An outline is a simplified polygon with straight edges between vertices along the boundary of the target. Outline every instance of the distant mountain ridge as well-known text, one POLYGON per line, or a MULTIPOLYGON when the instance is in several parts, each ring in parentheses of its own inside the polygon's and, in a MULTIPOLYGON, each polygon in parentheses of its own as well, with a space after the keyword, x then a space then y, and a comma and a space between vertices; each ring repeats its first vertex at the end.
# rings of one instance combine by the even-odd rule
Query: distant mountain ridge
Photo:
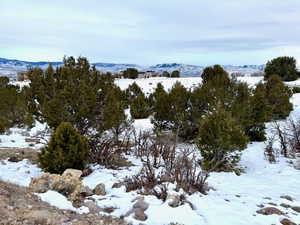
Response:
MULTIPOLYGON (((202 72, 205 67, 203 66, 191 65, 185 64, 171 63, 159 64, 151 66, 142 66, 135 64, 124 64, 106 63, 102 63, 92 63, 92 65, 95 65, 97 69, 103 72, 109 72, 116 73, 127 69, 128 68, 135 68, 141 71, 152 71, 161 72, 166 71, 171 72, 175 70, 179 70, 182 76, 188 77, 191 76, 199 76, 202 72)), ((55 67, 62 65, 62 62, 49 62, 43 61, 35 62, 25 61, 13 59, 0 58, 0 76, 8 76, 11 78, 15 78, 17 72, 25 71, 31 67, 39 67, 45 69, 48 65, 50 63, 55 67)), ((252 73, 257 72, 263 71, 265 65, 245 65, 239 66, 227 65, 223 65, 223 68, 230 73, 234 72, 238 72, 247 75, 252 73)))

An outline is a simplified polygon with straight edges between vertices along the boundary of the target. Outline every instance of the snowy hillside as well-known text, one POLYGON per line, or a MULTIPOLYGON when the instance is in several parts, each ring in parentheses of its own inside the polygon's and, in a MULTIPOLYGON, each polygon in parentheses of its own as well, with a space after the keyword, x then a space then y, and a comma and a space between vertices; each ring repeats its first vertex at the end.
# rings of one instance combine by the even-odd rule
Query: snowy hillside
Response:
MULTIPOLYGON (((234 173, 211 173, 208 183, 211 188, 207 195, 196 193, 186 197, 186 201, 191 204, 183 204, 177 207, 170 207, 168 200, 164 202, 151 195, 144 196, 144 200, 148 205, 146 210, 147 218, 143 224, 148 225, 166 225, 172 222, 188 225, 282 225, 281 220, 288 219, 300 224, 300 213, 293 209, 300 209, 300 171, 293 168, 291 159, 279 157, 277 163, 271 164, 265 160, 264 151, 266 143, 262 142, 249 143, 243 152, 240 165, 245 170, 239 177, 234 173), (256 212, 264 207, 275 207, 281 211, 283 215, 263 215, 256 212)), ((135 175, 140 170, 142 163, 140 159, 130 155, 125 156, 134 165, 119 170, 107 169, 100 166, 91 165, 93 172, 83 179, 83 183, 92 189, 99 183, 105 184, 106 192, 104 196, 96 195, 90 196, 99 207, 115 209, 109 214, 119 217, 126 215, 136 199, 141 196, 137 191, 126 192, 124 186, 114 188, 114 184, 121 181, 127 176, 135 175)), ((28 160, 17 162, 11 162, 7 160, 0 160, 0 179, 24 186, 28 186, 31 179, 39 176, 43 173, 35 164, 31 164, 28 160)), ((152 78, 150 79, 139 79, 135 80, 145 93, 150 93, 159 81, 168 89, 178 80, 186 87, 193 88, 201 82, 201 78, 152 78)), ((5 135, 0 135, 0 148, 15 147, 29 147, 25 141, 26 133, 23 129, 14 128, 11 134, 5 135)), ((42 194, 38 194, 41 199, 59 208, 72 210, 79 213, 78 209, 74 208, 69 201, 60 194, 52 190, 42 194)), ((290 118, 298 118, 300 114, 300 94, 295 94, 291 100, 295 108, 290 114, 290 118)), ((152 129, 150 119, 143 119, 134 121, 134 126, 139 130, 145 130, 152 129)), ((243 77, 239 80, 246 82, 251 86, 260 82, 262 78, 250 77, 243 77)), ((115 82, 124 90, 134 80, 120 79, 115 82)), ((38 124, 28 133, 33 135, 46 127, 42 124, 38 124)), ((182 191, 176 192, 171 182, 168 186, 168 194, 179 195, 182 191)), ((142 223, 129 215, 125 219, 135 225, 142 223)), ((267 134, 271 136, 271 126, 267 123, 267 134)), ((291 85, 299 84, 298 80, 291 85)), ((35 147, 43 146, 41 144, 35 147)))
MULTIPOLYGON (((114 73, 126 70, 128 68, 135 68, 141 71, 151 71, 160 72, 166 71, 171 72, 178 69, 183 77, 188 77, 199 76, 202 72, 204 68, 203 66, 199 66, 193 65, 172 63, 170 64, 159 64, 152 66, 144 66, 133 64, 125 64, 103 63, 93 63, 97 69, 103 72, 110 72, 114 73)), ((0 58, 0 76, 8 76, 11 78, 16 78, 16 73, 24 71, 31 67, 39 67, 45 69, 49 62, 32 62, 16 60, 12 60, 0 58)), ((224 69, 230 73, 237 72, 241 73, 245 75, 249 75, 255 72, 263 71, 264 65, 247 65, 241 66, 223 65, 224 69)), ((51 62, 54 67, 63 64, 60 62, 51 62)))

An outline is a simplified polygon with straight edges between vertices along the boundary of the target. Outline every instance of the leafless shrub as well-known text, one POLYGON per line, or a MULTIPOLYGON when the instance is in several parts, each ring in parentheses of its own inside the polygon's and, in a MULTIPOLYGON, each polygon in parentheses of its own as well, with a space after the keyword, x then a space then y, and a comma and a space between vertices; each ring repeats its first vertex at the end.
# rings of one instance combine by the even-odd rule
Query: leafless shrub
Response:
POLYGON ((298 154, 300 153, 300 120, 289 119, 287 122, 279 124, 278 122, 274 122, 273 125, 273 132, 277 141, 279 141, 280 145, 280 154, 288 158, 293 158, 298 154))
POLYGON ((206 183, 208 176, 207 172, 200 171, 199 164, 196 159, 195 155, 192 154, 190 150, 186 149, 183 150, 176 156, 175 146, 171 144, 162 142, 159 138, 154 138, 147 134, 142 135, 140 134, 136 142, 137 144, 135 152, 142 160, 144 164, 140 172, 136 175, 131 177, 127 177, 124 182, 126 187, 126 191, 139 190, 145 194, 152 194, 163 200, 167 190, 165 186, 161 186, 167 182, 176 184, 176 190, 178 191, 182 188, 186 193, 191 194, 195 192, 207 193, 207 183, 206 183))
POLYGON ((188 151, 184 151, 182 155, 178 156, 175 161, 173 169, 171 169, 171 174, 172 172, 175 179, 177 192, 181 187, 186 193, 191 194, 197 192, 206 193, 208 188, 206 184, 206 181, 208 177, 208 172, 198 171, 199 164, 195 159, 195 155, 192 156, 191 160, 189 156, 190 153, 188 151))
POLYGON ((116 143, 114 139, 110 137, 102 137, 100 138, 96 138, 92 139, 91 143, 90 162, 92 163, 96 163, 104 166, 108 168, 116 169, 120 167, 130 166, 132 164, 131 163, 127 161, 125 157, 123 157, 124 152, 125 154, 129 152, 131 147, 130 146, 130 141, 126 138, 125 138, 117 143, 116 143))
POLYGON ((274 146, 274 136, 272 137, 268 140, 267 146, 265 148, 264 153, 265 159, 271 163, 276 163, 277 161, 277 156, 276 151, 273 146, 274 146))
POLYGON ((277 137, 280 143, 281 148, 281 153, 284 157, 288 157, 288 145, 289 140, 288 133, 286 131, 285 127, 280 126, 278 122, 277 124, 276 120, 273 124, 273 126, 275 130, 277 137))
POLYGON ((290 119, 288 122, 289 133, 291 134, 289 137, 290 152, 288 153, 293 157, 300 153, 300 120, 294 120, 290 119))
POLYGON ((148 132, 143 132, 145 133, 140 133, 137 135, 135 135, 135 145, 134 154, 142 160, 142 162, 147 163, 147 164, 151 163, 153 167, 157 169, 158 168, 167 164, 172 164, 175 158, 175 146, 171 142, 159 137, 155 136, 148 132))

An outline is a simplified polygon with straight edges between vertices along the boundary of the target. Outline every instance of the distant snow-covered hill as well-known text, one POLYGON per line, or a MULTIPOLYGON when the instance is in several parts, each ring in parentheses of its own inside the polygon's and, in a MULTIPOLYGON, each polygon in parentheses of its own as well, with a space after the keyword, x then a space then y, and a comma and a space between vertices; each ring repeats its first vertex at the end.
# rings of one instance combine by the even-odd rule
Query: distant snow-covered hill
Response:
MULTIPOLYGON (((179 70, 182 76, 189 77, 198 76, 203 72, 204 66, 191 65, 185 64, 172 63, 168 64, 159 64, 152 66, 142 66, 135 64, 125 64, 103 63, 93 63, 97 69, 103 72, 109 72, 116 73, 127 69, 128 68, 135 68, 141 71, 152 71, 161 72, 166 71, 171 72, 175 70, 179 70)), ((31 67, 39 67, 44 69, 48 66, 49 62, 42 61, 38 62, 33 62, 0 58, 0 76, 7 76, 13 79, 16 78, 17 72, 25 71, 31 67)), ((230 73, 234 72, 238 72, 243 74, 248 75, 252 73, 262 71, 265 65, 247 65, 241 66, 223 65, 224 69, 230 73)), ((62 65, 62 62, 50 62, 54 67, 62 65)))

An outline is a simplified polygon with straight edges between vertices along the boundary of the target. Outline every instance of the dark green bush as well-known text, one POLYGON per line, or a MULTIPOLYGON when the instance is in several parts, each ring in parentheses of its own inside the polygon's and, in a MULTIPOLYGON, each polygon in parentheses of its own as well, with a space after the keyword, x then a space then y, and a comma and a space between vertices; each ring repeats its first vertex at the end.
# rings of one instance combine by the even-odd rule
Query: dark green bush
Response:
POLYGON ((33 122, 33 118, 27 109, 27 102, 25 93, 27 88, 20 89, 19 87, 15 86, 9 84, 9 79, 5 77, 0 77, 0 134, 6 131, 10 128, 14 126, 22 127, 27 126, 31 126, 33 122))
POLYGON ((265 68, 265 79, 267 79, 271 76, 273 75, 277 75, 281 77, 283 80, 284 81, 292 81, 298 79, 299 76, 297 72, 296 62, 295 58, 291 57, 278 57, 268 62, 265 68))
POLYGON ((295 95, 295 93, 300 93, 300 87, 294 87, 293 86, 292 91, 295 95))
POLYGON ((82 170, 85 169, 86 164, 89 153, 89 147, 87 139, 83 136, 79 134, 77 130, 68 122, 62 122, 55 131, 52 135, 48 145, 44 147, 39 155, 39 166, 45 171, 52 173, 62 174, 66 169, 70 168, 82 170))
POLYGON ((130 113, 132 117, 132 118, 137 119, 141 119, 149 117, 149 116, 151 113, 151 112, 148 100, 147 99, 143 93, 141 93, 133 99, 131 104, 130 107, 130 113))
POLYGON ((206 170, 220 171, 224 171, 233 170, 235 165, 239 159, 238 154, 233 154, 246 148, 247 143, 248 139, 244 133, 243 129, 235 119, 227 112, 223 109, 218 107, 215 111, 211 113, 206 115, 200 122, 199 127, 199 133, 197 138, 196 143, 198 147, 201 152, 203 159, 201 163, 202 167, 206 170))

